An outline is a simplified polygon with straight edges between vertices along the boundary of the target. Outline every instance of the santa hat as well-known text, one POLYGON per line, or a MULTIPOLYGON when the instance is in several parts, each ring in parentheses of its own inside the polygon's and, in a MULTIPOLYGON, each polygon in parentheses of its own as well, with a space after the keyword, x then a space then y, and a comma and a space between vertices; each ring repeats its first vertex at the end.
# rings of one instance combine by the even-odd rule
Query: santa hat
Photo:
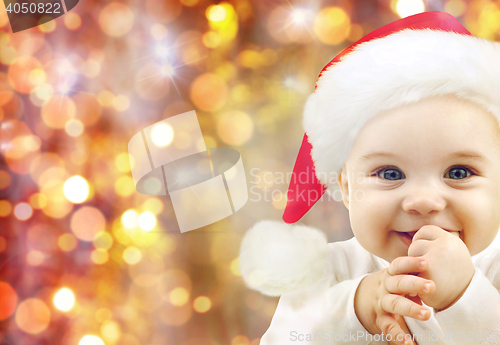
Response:
MULTIPOLYGON (((452 94, 484 106, 500 120, 500 44, 472 36, 452 15, 441 12, 426 12, 399 20, 374 31, 344 50, 323 68, 317 81, 315 91, 307 100, 303 114, 303 125, 306 132, 297 158, 288 192, 287 204, 283 217, 286 223, 295 223, 317 202, 326 191, 333 195, 340 194, 337 178, 345 161, 349 156, 356 136, 367 121, 381 111, 394 108, 433 96, 452 94)), ((306 287, 322 276, 317 271, 312 278, 306 264, 295 265, 293 269, 289 263, 293 252, 293 262, 300 261, 324 268, 327 263, 319 264, 317 256, 310 256, 309 253, 324 253, 326 241, 316 241, 317 248, 286 249, 281 257, 278 252, 285 244, 294 242, 288 239, 297 233, 290 224, 279 226, 274 222, 260 222, 246 235, 241 248, 240 265, 245 280, 249 286, 269 295, 277 295, 306 287), (286 272, 292 272, 286 281, 302 282, 284 288, 276 267, 288 267, 286 272), (254 250, 274 254, 268 260, 261 258, 255 261, 251 254, 254 250), (283 238, 276 237, 277 227, 282 234, 283 226, 288 227, 289 233, 283 238), (252 275, 256 270, 267 277, 256 282, 252 275), (251 245, 258 243, 260 247, 251 245)), ((307 230, 313 233, 319 232, 313 229, 307 230)))

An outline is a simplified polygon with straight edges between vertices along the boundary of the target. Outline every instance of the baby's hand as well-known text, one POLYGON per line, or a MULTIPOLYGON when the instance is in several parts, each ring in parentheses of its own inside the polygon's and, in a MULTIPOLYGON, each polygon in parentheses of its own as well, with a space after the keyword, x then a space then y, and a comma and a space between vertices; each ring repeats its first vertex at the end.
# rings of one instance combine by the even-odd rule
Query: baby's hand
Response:
MULTIPOLYGON (((400 315, 414 318, 420 320, 428 320, 431 314, 428 309, 409 299, 404 295, 425 295, 431 293, 436 289, 433 281, 409 274, 423 272, 428 266, 424 259, 412 257, 399 257, 392 262, 389 268, 378 271, 364 278, 361 282, 356 292, 354 305, 356 314, 362 325, 372 334, 380 334, 391 335, 394 343, 405 344, 405 333, 398 322, 400 315)), ((408 344, 412 344, 411 340, 408 344)))
POLYGON ((446 231, 439 227, 431 225, 427 225, 422 227, 415 235, 408 251, 408 255, 412 257, 423 257, 429 264, 429 268, 417 275, 421 277, 432 280, 436 284, 436 289, 433 293, 420 296, 422 301, 427 305, 439 310, 445 309, 452 305, 462 296, 473 277, 474 273, 474 268, 469 251, 463 241, 458 237, 458 233, 453 234, 446 231))

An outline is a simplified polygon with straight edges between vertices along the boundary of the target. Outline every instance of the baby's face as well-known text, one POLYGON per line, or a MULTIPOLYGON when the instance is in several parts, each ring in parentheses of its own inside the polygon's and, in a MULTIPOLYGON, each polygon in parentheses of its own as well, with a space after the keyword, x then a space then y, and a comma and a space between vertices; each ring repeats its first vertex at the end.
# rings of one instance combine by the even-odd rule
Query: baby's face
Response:
POLYGON ((475 255, 486 248, 494 239, 500 226, 500 132, 495 117, 478 105, 450 96, 442 96, 423 100, 417 103, 382 112, 368 121, 359 133, 339 179, 345 204, 348 209, 353 233, 361 245, 370 252, 390 262, 396 257, 407 256, 413 234, 424 225, 436 225, 448 231, 457 233, 467 246, 471 255, 475 255))

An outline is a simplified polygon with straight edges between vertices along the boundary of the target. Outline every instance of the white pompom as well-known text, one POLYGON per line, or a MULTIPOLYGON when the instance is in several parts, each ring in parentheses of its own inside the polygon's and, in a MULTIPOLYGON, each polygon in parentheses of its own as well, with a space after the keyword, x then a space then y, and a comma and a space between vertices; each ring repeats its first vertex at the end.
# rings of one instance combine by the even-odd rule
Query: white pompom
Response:
POLYGON ((327 240, 324 233, 311 227, 299 225, 291 225, 276 221, 261 221, 248 231, 243 240, 240 250, 239 264, 244 280, 249 287, 269 296, 279 296, 285 293, 297 292, 312 285, 327 274, 328 254, 327 240))

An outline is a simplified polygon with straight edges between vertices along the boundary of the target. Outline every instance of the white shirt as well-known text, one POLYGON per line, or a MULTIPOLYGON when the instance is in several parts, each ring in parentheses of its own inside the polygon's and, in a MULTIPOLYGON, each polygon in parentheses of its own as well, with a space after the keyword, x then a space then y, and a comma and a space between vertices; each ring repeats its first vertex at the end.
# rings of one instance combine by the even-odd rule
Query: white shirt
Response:
MULTIPOLYGON (((354 237, 348 241, 329 243, 329 263, 328 276, 301 293, 282 295, 269 328, 260 341, 260 345, 305 344, 388 344, 387 338, 369 334, 359 321, 354 310, 354 295, 361 280, 367 275, 389 266, 388 262, 375 256, 364 249, 354 237)), ((437 312, 430 308, 432 314, 429 320, 421 321, 408 317, 404 318, 409 329, 418 345, 467 344, 483 344, 496 345, 500 344, 500 248, 494 243, 480 253, 472 257, 475 273, 471 282, 462 296, 455 304, 446 310, 437 312)))

